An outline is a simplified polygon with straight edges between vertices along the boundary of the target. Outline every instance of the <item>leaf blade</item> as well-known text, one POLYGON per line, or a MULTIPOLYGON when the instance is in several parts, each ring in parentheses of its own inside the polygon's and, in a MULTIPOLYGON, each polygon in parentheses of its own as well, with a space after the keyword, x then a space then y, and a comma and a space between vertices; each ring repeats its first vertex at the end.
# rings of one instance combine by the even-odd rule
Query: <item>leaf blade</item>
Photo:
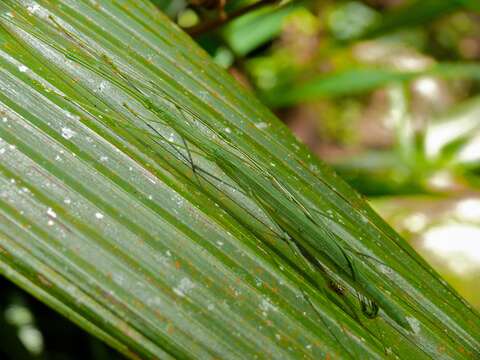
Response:
POLYGON ((466 307, 452 292, 445 301, 435 300, 435 295, 450 291, 425 263, 337 177, 311 156, 272 115, 217 67, 187 38, 145 2, 101 1, 98 6, 86 1, 36 1, 34 9, 14 0, 0 4, 2 45, 0 81, 0 105, 7 122, 1 128, 2 220, 1 244, 12 254, 24 248, 31 256, 4 256, 7 265, 33 284, 41 274, 46 279, 39 287, 94 323, 98 334, 111 333, 110 343, 133 357, 133 351, 142 357, 218 357, 315 358, 329 354, 340 356, 382 358, 386 341, 394 354, 405 351, 420 358, 423 352, 438 353, 435 347, 445 343, 447 357, 462 358, 456 351, 457 342, 473 353, 479 324, 470 324, 453 310, 466 307), (395 292, 391 297, 419 321, 422 332, 413 337, 383 313, 371 323, 357 321, 332 305, 331 297, 313 286, 280 239, 257 232, 278 226, 253 199, 218 182, 213 186, 193 171, 180 131, 190 132, 189 145, 196 165, 229 182, 208 146, 227 141, 268 169, 252 175, 277 174, 302 202, 320 211, 333 210, 336 218, 325 225, 348 240, 351 246, 381 258, 396 270, 391 275, 372 278, 376 287, 382 281, 395 292), (47 264, 82 291, 78 298, 91 301, 86 309, 78 305, 66 286, 53 286, 59 279, 43 268, 47 264), (405 271, 410 267, 417 269, 422 279, 430 279, 430 289, 419 291, 423 284, 405 271), (436 321, 454 330, 447 342, 432 324, 436 321), (198 127, 186 128, 199 117, 198 127), (411 306, 420 306, 424 311, 412 310, 411 306))

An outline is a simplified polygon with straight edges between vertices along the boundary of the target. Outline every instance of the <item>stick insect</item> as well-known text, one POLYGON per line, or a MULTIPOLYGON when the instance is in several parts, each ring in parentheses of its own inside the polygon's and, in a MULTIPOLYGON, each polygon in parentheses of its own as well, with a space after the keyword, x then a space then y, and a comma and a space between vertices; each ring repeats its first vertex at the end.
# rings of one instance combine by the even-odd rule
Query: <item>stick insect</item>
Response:
MULTIPOLYGON (((284 195, 284 200, 279 200, 278 187, 273 191, 274 185, 269 188, 268 175, 266 178, 253 171, 252 167, 240 165, 238 159, 226 150, 219 148, 216 152, 217 163, 221 164, 222 169, 242 187, 249 190, 250 194, 274 220, 278 224, 283 228, 285 233, 289 234, 296 244, 300 244, 312 254, 317 263, 321 259, 333 270, 342 270, 349 279, 348 283, 360 294, 359 299, 363 313, 371 319, 378 314, 379 303, 387 314, 400 325, 408 329, 409 325, 402 311, 396 304, 392 302, 375 286, 369 283, 368 270, 362 262, 356 261, 352 255, 348 255, 339 243, 339 239, 325 227, 320 226, 316 221, 312 222, 312 215, 303 213, 304 206, 296 206, 300 200, 293 201, 293 205, 288 203, 293 196, 291 192, 284 195)), ((280 190, 286 187, 281 185, 280 190)))
MULTIPOLYGON (((282 229, 285 234, 297 233, 294 239, 303 232, 303 228, 299 227, 295 230, 295 226, 285 221, 280 212, 265 199, 275 200, 274 194, 264 191, 261 197, 251 189, 256 189, 268 187, 268 182, 289 202, 294 204, 296 208, 301 210, 292 213, 301 223, 301 215, 310 221, 310 225, 304 221, 304 225, 312 230, 313 223, 317 241, 319 236, 330 235, 330 243, 322 240, 321 245, 330 245, 330 251, 337 251, 337 258, 332 261, 334 265, 339 257, 343 258, 343 269, 347 271, 353 281, 352 287, 359 293, 358 298, 362 311, 366 317, 373 318, 377 316, 379 308, 377 301, 382 303, 382 306, 395 321, 404 327, 409 327, 401 310, 393 304, 377 289, 367 283, 363 277, 358 276, 359 271, 354 268, 353 261, 346 253, 332 234, 325 234, 325 231, 317 232, 321 227, 314 219, 313 215, 291 191, 260 165, 227 141, 225 141, 220 145, 211 143, 207 148, 207 153, 238 186, 259 204, 262 209, 267 211, 272 219, 278 224, 284 223, 289 229, 282 229), (260 181, 263 176, 267 183, 260 181), (255 171, 261 175, 252 175, 255 171), (238 176, 242 171, 244 176, 238 176), (224 150, 226 148, 232 150, 224 150)), ((185 130, 169 123, 183 136, 185 130)), ((324 250, 317 248, 317 254, 325 255, 324 250)), ((310 243, 310 250, 315 250, 315 246, 310 243)), ((291 240, 288 245, 292 247, 291 240)), ((298 252, 298 249, 293 252, 298 252)))
MULTIPOLYGON (((363 294, 361 298, 371 300, 360 300, 362 310, 367 317, 375 317, 378 312, 378 302, 387 313, 398 323, 404 327, 408 326, 404 316, 395 304, 390 301, 374 286, 368 283, 369 279, 361 275, 367 269, 359 262, 361 269, 356 269, 353 264, 355 257, 348 255, 335 238, 326 233, 324 227, 320 226, 314 215, 294 194, 286 185, 281 183, 276 177, 246 154, 224 139, 225 137, 206 123, 196 118, 214 134, 218 135, 219 141, 206 140, 205 135, 194 131, 194 127, 184 116, 183 109, 174 101, 163 94, 165 100, 173 105, 186 121, 182 122, 170 114, 171 110, 160 107, 152 102, 142 89, 133 84, 133 80, 125 74, 106 56, 100 55, 100 61, 109 67, 114 75, 118 76, 117 82, 126 83, 129 94, 139 101, 158 118, 163 120, 169 126, 175 130, 181 137, 185 154, 180 151, 177 144, 175 151, 180 158, 191 167, 194 175, 199 183, 199 173, 203 172, 202 177, 208 177, 207 173, 194 164, 192 153, 189 148, 188 141, 201 149, 237 184, 241 190, 255 200, 260 207, 267 212, 272 220, 281 227, 283 232, 290 235, 293 240, 288 242, 289 246, 301 244, 309 253, 313 253, 318 264, 320 258, 327 262, 332 269, 343 270, 346 276, 350 278, 350 285, 363 294), (260 188, 262 194, 257 194, 260 188)), ((210 177, 210 181, 215 181, 215 177, 210 177)))

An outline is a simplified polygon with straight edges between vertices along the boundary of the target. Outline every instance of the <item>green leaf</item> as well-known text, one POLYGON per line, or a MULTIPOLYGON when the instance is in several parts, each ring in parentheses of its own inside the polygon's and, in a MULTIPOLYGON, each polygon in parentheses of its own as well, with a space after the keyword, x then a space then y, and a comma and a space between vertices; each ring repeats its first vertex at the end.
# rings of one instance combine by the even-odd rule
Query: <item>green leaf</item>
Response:
POLYGON ((0 3, 0 273, 131 358, 256 358, 277 359, 312 358, 473 358, 480 355, 480 318, 352 189, 314 157, 269 111, 210 60, 204 52, 147 1, 36 0, 6 0, 0 3))
POLYGON ((458 0, 456 1, 460 3, 467 9, 468 9, 476 11, 480 11, 480 4, 478 1, 474 0, 458 0))
POLYGON ((271 40, 280 33, 285 18, 301 6, 301 2, 295 1, 282 6, 274 5, 270 6, 266 6, 258 10, 249 13, 233 21, 222 29, 222 33, 223 37, 227 43, 236 54, 242 56, 247 54, 255 49, 271 40))
POLYGON ((286 106, 302 102, 314 101, 319 98, 355 95, 370 91, 389 84, 409 81, 422 76, 434 76, 444 78, 455 78, 480 79, 480 65, 473 63, 442 63, 434 65, 427 69, 422 71, 401 71, 384 68, 379 68, 361 67, 342 70, 334 73, 323 75, 318 75, 294 85, 290 84, 288 88, 284 86, 270 90, 261 95, 266 103, 273 107, 286 106))
POLYGON ((362 34, 361 37, 371 37, 383 35, 387 32, 403 29, 409 27, 422 26, 441 17, 462 9, 462 7, 472 6, 473 0, 414 0, 399 8, 391 11, 382 17, 362 34))

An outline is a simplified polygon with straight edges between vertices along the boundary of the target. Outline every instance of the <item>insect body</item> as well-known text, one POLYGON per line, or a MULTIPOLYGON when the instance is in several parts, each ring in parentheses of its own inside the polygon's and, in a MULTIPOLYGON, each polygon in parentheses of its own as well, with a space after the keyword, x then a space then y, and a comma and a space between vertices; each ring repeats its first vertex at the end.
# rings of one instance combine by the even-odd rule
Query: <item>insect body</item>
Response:
POLYGON ((369 299, 365 298, 360 300, 361 308, 362 313, 368 318, 371 319, 375 318, 378 315, 379 309, 378 305, 373 301, 369 299))

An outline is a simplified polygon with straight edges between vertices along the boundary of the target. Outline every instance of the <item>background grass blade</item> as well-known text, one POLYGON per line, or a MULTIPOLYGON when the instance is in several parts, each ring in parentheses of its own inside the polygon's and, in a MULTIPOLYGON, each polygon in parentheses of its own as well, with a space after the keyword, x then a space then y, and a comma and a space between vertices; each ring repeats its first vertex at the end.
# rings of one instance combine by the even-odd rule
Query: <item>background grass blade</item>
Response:
POLYGON ((472 1, 468 0, 447 0, 443 1, 429 0, 414 0, 396 10, 391 11, 391 13, 383 17, 376 22, 362 34, 362 37, 372 37, 380 35, 386 32, 417 26, 421 26, 430 21, 432 21, 452 12, 472 5, 472 1))
POLYGON ((475 63, 441 63, 429 67, 428 69, 420 71, 402 71, 385 68, 377 68, 365 66, 351 69, 341 70, 331 74, 323 75, 314 77, 305 81, 300 81, 293 86, 286 88, 280 87, 271 89, 263 95, 264 102, 269 105, 275 107, 287 106, 292 104, 317 100, 318 98, 344 96, 360 94, 366 91, 370 91, 394 83, 400 83, 409 81, 424 76, 433 76, 446 79, 459 78, 463 78, 476 79, 480 78, 480 66, 475 63))
POLYGON ((386 356, 410 358, 471 358, 479 355, 480 317, 348 186, 306 150, 275 117, 217 66, 186 36, 147 1, 27 1, 6 0, 0 4, 0 271, 7 277, 130 357, 153 358, 382 358, 386 356), (379 315, 369 319, 361 309, 369 295, 380 305, 379 315), (343 257, 321 252, 336 246, 349 253, 343 257), (324 284, 313 264, 325 270, 324 284), (256 195, 255 183, 259 185, 264 197, 256 195), (276 213, 274 203, 286 212, 276 213), (355 276, 344 269, 347 262, 351 269, 355 276))
POLYGON ((233 51, 239 55, 245 55, 260 46, 273 39, 281 31, 282 23, 286 17, 302 5, 301 1, 295 1, 283 6, 273 5, 252 12, 247 15, 228 24, 222 31, 222 35, 233 51), (250 31, 253 27, 257 30, 254 32, 250 31))

